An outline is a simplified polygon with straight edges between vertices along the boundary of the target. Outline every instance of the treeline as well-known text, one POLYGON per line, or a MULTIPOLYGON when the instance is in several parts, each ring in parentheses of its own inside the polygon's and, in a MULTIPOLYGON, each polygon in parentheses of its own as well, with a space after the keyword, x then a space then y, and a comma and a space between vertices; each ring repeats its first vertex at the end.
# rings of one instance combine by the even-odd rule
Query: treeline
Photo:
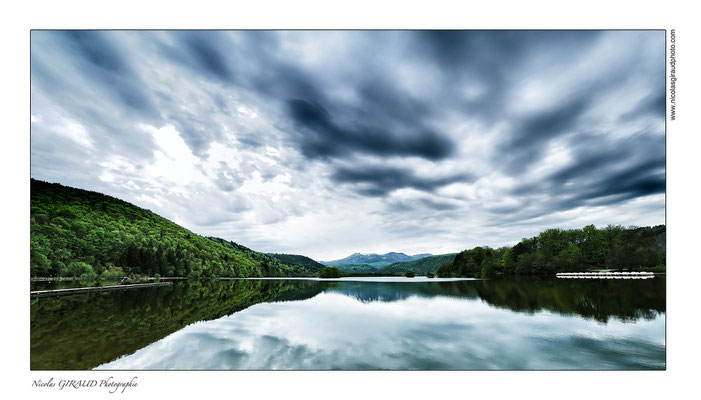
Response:
POLYGON ((408 272, 411 272, 417 275, 422 276, 437 270, 442 265, 453 260, 456 255, 457 254, 453 253, 451 254, 435 255, 412 261, 394 263, 381 269, 380 272, 391 275, 403 275, 408 272))
POLYGON ((32 276, 117 277, 130 274, 154 276, 204 277, 211 276, 242 277, 310 275, 303 266, 289 265, 275 258, 222 239, 202 237, 174 223, 151 212, 110 196, 31 179, 31 232, 30 259, 32 276))
POLYGON ((549 229, 532 238, 524 239, 515 246, 495 249, 487 247, 476 247, 457 254, 453 261, 442 265, 437 272, 439 277, 470 277, 481 276, 549 274, 560 272, 575 272, 596 269, 638 270, 659 271, 665 270, 666 250, 666 227, 662 225, 651 227, 634 227, 626 228, 611 225, 599 230, 593 224, 580 229, 563 230, 559 229, 549 229))
POLYGON ((296 265, 300 266, 313 273, 319 273, 324 267, 324 265, 319 263, 312 259, 303 255, 289 254, 267 253, 268 256, 275 258, 284 263, 290 265, 296 265))
POLYGON ((401 261, 382 266, 376 266, 380 263, 368 264, 344 264, 334 265, 346 276, 393 276, 404 275, 408 272, 412 272, 416 275, 422 276, 435 271, 442 265, 453 260, 456 254, 455 252, 450 254, 434 255, 410 261, 401 261))

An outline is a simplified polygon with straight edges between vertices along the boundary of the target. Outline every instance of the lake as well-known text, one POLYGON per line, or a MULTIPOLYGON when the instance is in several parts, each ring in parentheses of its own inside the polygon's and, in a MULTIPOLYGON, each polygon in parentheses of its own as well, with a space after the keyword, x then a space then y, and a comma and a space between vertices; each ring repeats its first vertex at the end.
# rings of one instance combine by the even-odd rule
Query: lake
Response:
POLYGON ((177 281, 171 286, 31 299, 31 369, 192 370, 268 370, 272 369, 413 370, 556 370, 565 369, 602 370, 665 369, 665 277, 659 275, 651 279, 575 279, 535 278, 471 280, 413 278, 271 279, 216 280, 203 282, 177 281))

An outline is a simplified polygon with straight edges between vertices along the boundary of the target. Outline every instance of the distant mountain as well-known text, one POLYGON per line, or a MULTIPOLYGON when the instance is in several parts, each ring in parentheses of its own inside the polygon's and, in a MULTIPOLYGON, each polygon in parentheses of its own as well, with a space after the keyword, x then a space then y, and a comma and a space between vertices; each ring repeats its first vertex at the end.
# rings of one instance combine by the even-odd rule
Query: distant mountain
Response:
POLYGON ((383 255, 372 254, 355 253, 343 259, 331 261, 322 261, 321 263, 328 266, 349 265, 372 265, 375 263, 391 263, 412 261, 431 256, 431 254, 419 254, 411 256, 403 253, 393 252, 382 254, 383 255))

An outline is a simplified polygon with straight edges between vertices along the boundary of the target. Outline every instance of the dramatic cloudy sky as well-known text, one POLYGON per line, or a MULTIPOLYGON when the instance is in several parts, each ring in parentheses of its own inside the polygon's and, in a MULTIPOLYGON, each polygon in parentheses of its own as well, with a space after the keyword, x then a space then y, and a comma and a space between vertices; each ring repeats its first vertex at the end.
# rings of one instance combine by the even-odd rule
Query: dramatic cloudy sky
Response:
POLYGON ((446 253, 482 245, 511 245, 548 227, 572 228, 592 224, 651 225, 665 223, 665 37, 663 31, 530 31, 439 31, 294 31, 196 32, 188 31, 66 32, 34 31, 31 35, 31 173, 34 178, 106 193, 153 211, 200 234, 226 238, 260 251, 302 253, 318 260, 338 259, 354 252, 446 253))

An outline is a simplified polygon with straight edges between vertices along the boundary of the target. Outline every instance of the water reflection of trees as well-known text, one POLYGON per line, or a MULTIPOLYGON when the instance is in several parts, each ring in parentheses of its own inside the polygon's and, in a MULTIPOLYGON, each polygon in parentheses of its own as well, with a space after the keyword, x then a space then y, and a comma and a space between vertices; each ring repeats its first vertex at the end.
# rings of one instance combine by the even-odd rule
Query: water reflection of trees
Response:
POLYGON ((555 279, 507 280, 503 281, 493 280, 482 281, 480 285, 474 285, 479 297, 492 305, 517 311, 534 312, 544 310, 564 314, 575 314, 605 322, 612 318, 624 321, 632 321, 642 318, 650 320, 666 310, 665 278, 658 278, 643 280, 612 280, 608 279, 592 280, 565 280, 555 279))
POLYGON ((89 369, 135 351, 195 322, 220 318, 261 302, 298 300, 311 297, 322 291, 319 282, 306 281, 258 280, 236 280, 238 281, 178 282, 170 286, 118 292, 99 293, 35 299, 30 302, 31 369, 89 369))
POLYGON ((429 297, 442 296, 482 300, 493 306, 519 312, 533 313, 545 310, 562 314, 578 315, 606 323, 611 317, 623 321, 633 321, 641 318, 650 319, 665 311, 665 278, 657 277, 653 279, 641 280, 564 280, 548 278, 527 278, 417 283, 382 283, 344 282, 336 288, 329 290, 354 297, 364 302, 381 301, 398 301, 413 296, 429 297))

